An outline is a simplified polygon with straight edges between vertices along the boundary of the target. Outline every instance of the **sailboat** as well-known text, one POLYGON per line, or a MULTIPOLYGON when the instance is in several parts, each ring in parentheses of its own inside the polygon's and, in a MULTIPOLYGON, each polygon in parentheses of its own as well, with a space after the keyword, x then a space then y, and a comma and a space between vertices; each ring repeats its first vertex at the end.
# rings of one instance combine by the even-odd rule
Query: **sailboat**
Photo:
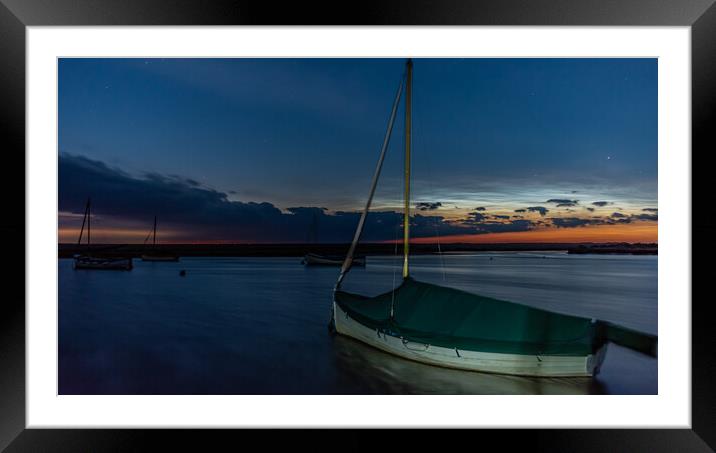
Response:
POLYGON ((150 236, 152 237, 152 250, 150 253, 141 255, 142 261, 165 262, 175 262, 179 261, 179 257, 173 254, 167 253, 161 253, 156 250, 157 224, 157 217, 155 216, 152 230, 145 240, 144 242, 145 246, 150 236))
POLYGON ((91 230, 91 200, 88 198, 86 205, 81 229, 77 244, 81 245, 85 224, 87 227, 87 240, 86 244, 88 249, 86 254, 78 254, 74 256, 74 261, 73 265, 74 269, 101 270, 131 270, 133 267, 132 258, 118 257, 106 257, 94 256, 90 254, 91 230))
MULTIPOLYGON (((302 264, 312 266, 341 266, 344 261, 344 257, 341 255, 325 255, 313 253, 307 253, 302 260, 302 264)), ((356 256, 353 261, 353 266, 366 266, 366 258, 363 256, 356 256)))
POLYGON ((333 293, 331 330, 400 357, 432 365, 465 370, 540 377, 597 375, 606 355, 608 344, 614 343, 654 357, 657 353, 657 337, 603 321, 553 312, 419 281, 411 276, 409 267, 410 211, 411 115, 413 63, 409 58, 393 104, 379 159, 372 180, 368 199, 360 219, 351 245, 342 265, 333 293), (341 289, 342 282, 351 268, 356 245, 360 239, 380 174, 403 89, 405 93, 405 133, 403 247, 402 283, 391 291, 372 297, 346 292, 341 289))
MULTIPOLYGON (((342 266, 345 257, 341 255, 327 255, 310 252, 306 254, 300 263, 309 266, 342 266)), ((311 244, 317 241, 318 219, 317 215, 315 213, 309 230, 308 243, 311 244)), ((365 256, 353 256, 353 266, 365 266, 366 260, 365 256)))

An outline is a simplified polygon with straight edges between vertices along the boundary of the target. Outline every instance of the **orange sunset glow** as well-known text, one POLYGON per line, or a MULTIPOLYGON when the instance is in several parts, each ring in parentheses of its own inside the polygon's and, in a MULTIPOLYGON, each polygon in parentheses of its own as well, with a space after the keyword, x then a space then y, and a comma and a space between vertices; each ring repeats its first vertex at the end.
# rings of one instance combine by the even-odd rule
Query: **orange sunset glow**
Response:
MULTIPOLYGON (((617 242, 654 243, 658 242, 658 225, 653 222, 640 222, 626 225, 597 225, 574 228, 548 228, 517 232, 459 235, 448 236, 440 238, 440 242, 445 243, 567 243, 594 242, 617 242)), ((435 238, 412 238, 411 243, 435 243, 435 238)))
MULTIPOLYGON (((591 225, 575 228, 543 228, 526 231, 498 233, 454 235, 447 236, 410 238, 412 243, 421 244, 435 243, 438 239, 441 243, 472 243, 476 244, 505 243, 560 243, 605 242, 653 243, 658 243, 658 224, 654 222, 635 222, 630 224, 608 225, 591 225)), ((142 243, 148 233, 144 231, 122 228, 102 228, 92 230, 93 242, 102 243, 142 243)), ((183 240, 181 231, 174 230, 166 233, 162 243, 190 243, 199 244, 242 243, 242 240, 183 240)), ((61 228, 58 235, 60 243, 71 243, 76 242, 80 229, 72 228, 61 228)))

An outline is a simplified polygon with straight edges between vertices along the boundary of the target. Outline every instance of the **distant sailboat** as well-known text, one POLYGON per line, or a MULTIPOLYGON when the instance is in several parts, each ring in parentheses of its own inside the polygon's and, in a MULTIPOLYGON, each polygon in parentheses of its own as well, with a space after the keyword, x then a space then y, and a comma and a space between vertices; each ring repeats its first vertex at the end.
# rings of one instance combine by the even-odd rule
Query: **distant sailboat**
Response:
POLYGON ((152 237, 152 244, 153 248, 151 252, 147 254, 143 254, 141 257, 142 261, 165 262, 175 262, 179 261, 179 256, 169 253, 162 253, 156 250, 157 226, 157 218, 155 215, 154 220, 153 229, 149 236, 144 240, 145 246, 150 236, 152 237))
MULTIPOLYGON (((322 255, 313 253, 309 253, 304 256, 301 264, 308 265, 341 266, 344 261, 344 257, 337 255, 322 255)), ((356 256, 353 261, 353 265, 360 266, 365 266, 366 260, 364 256, 356 256)))
MULTIPOLYGON (((339 255, 325 255, 308 252, 300 263, 309 266, 341 266, 344 260, 344 257, 339 255)), ((308 239, 308 243, 312 244, 318 240, 318 219, 317 214, 314 213, 313 219, 309 229, 308 239)), ((357 266, 365 266, 366 260, 365 256, 355 256, 353 262, 353 264, 357 266)))
POLYGON ((592 376, 597 374, 604 359, 609 341, 655 357, 658 337, 621 327, 608 322, 557 313, 418 281, 409 275, 410 181, 411 147, 411 107, 413 63, 408 59, 405 74, 398 89, 367 202, 334 289, 331 326, 337 332, 398 356, 433 365, 466 370, 530 376, 592 376), (405 140, 403 250, 403 281, 396 289, 374 297, 353 294, 340 290, 343 280, 353 264, 353 256, 369 210, 384 159, 404 84, 405 88, 405 140))
POLYGON ((74 256, 74 269, 99 270, 131 270, 133 267, 132 258, 118 257, 108 257, 92 256, 90 249, 91 235, 91 202, 89 198, 87 199, 83 222, 77 244, 81 245, 85 224, 87 227, 87 240, 86 244, 88 249, 86 254, 79 254, 74 256))

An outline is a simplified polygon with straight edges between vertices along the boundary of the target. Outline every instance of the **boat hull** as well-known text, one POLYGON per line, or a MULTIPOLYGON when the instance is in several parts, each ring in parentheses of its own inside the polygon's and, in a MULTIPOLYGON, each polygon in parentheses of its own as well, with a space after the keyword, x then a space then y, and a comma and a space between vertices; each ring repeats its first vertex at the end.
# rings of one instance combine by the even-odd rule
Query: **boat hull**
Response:
POLYGON ((589 377, 597 374, 606 354, 607 344, 601 347, 596 353, 583 356, 542 356, 486 352, 461 349, 454 349, 413 342, 370 328, 353 319, 334 302, 333 307, 333 320, 337 333, 353 338, 376 348, 400 357, 431 365, 471 371, 527 376, 546 377, 589 377))
MULTIPOLYGON (((307 254, 303 259, 302 263, 306 265, 331 266, 342 266, 344 259, 337 257, 329 257, 311 254, 307 254)), ((352 264, 355 266, 365 266, 366 261, 364 257, 354 257, 352 264)))
POLYGON ((83 257, 76 257, 74 260, 74 269, 83 270, 118 270, 125 271, 132 270, 133 267, 132 258, 105 258, 83 257))

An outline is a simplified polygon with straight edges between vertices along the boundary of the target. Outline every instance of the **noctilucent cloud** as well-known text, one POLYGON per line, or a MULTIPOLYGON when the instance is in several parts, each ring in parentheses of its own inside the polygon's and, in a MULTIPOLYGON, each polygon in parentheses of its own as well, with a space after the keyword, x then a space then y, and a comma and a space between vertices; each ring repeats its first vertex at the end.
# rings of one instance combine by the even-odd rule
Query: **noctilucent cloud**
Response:
MULTIPOLYGON (((59 59, 60 242, 74 241, 87 197, 92 196, 96 237, 105 242, 141 242, 157 214, 165 241, 300 242, 310 236, 324 242, 349 241, 367 192, 389 116, 391 104, 404 70, 404 59, 66 59, 59 59)), ((657 59, 517 59, 414 59, 413 114, 413 189, 415 236, 427 240, 437 234, 464 240, 494 237, 527 242, 543 236, 598 240, 602 231, 605 239, 656 240, 657 207, 657 59)), ((400 226, 404 113, 401 106, 374 204, 365 240, 391 240, 400 226)))

